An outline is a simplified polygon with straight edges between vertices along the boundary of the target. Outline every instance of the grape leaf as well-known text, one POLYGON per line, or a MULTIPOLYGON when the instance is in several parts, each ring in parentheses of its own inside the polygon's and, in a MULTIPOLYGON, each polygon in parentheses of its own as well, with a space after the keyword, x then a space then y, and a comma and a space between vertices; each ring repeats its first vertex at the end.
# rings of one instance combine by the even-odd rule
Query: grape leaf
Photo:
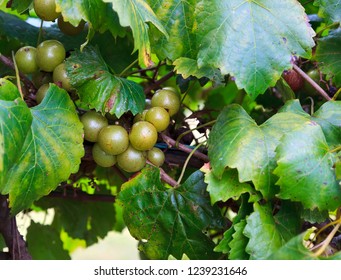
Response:
POLYGON ((50 225, 44 225, 31 221, 31 223, 27 230, 27 236, 26 238, 28 246, 28 249, 33 259, 38 260, 66 260, 71 259, 67 251, 63 249, 63 244, 60 238, 60 233, 50 225))
POLYGON ((0 175, 0 190, 2 194, 9 194, 11 212, 14 214, 31 206, 32 202, 49 193, 61 182, 67 180, 70 174, 78 171, 81 158, 84 154, 81 122, 80 122, 73 103, 66 92, 55 85, 51 85, 42 103, 35 107, 29 109, 25 103, 19 98, 12 101, 6 101, 1 97, 7 94, 2 92, 0 86, 0 131, 4 138, 5 157, 4 162, 4 170, 0 175))
POLYGON ((229 260, 248 260, 250 257, 248 253, 245 250, 249 240, 243 233, 244 230, 246 225, 246 220, 241 220, 240 222, 234 225, 234 234, 232 235, 233 239, 232 240, 229 244, 230 248, 231 248, 229 256, 229 260))
POLYGON ((112 9, 118 13, 119 19, 120 24, 125 27, 131 27, 134 38, 135 46, 134 51, 139 50, 139 59, 140 65, 151 66, 151 50, 148 31, 149 29, 147 22, 150 22, 160 31, 168 38, 168 34, 164 27, 160 22, 153 11, 147 3, 143 0, 123 0, 119 1, 113 0, 103 0, 103 2, 112 3, 112 9))
POLYGON ((323 18, 327 19, 327 22, 330 23, 337 22, 341 22, 341 1, 337 0, 315 0, 314 5, 319 6, 319 8, 318 15, 323 18))
POLYGON ((23 13, 28 10, 31 4, 32 4, 32 0, 14 0, 12 1, 11 2, 11 8, 12 10, 16 10, 19 14, 23 13))
MULTIPOLYGON (((62 13, 64 20, 69 22, 75 26, 79 24, 81 20, 83 20, 89 23, 91 28, 102 33, 107 30, 109 30, 113 36, 124 36, 125 34, 123 27, 121 27, 119 23, 117 14, 113 11, 110 4, 103 3, 103 1, 99 0, 56 0, 56 9, 62 13)), ((92 36, 88 33, 88 40, 92 36)))
POLYGON ((240 105, 234 104, 226 107, 219 116, 216 123, 213 127, 208 142, 209 146, 208 153, 211 163, 213 173, 220 179, 224 173, 225 167, 234 168, 238 170, 240 182, 252 181, 256 189, 260 191, 266 199, 273 196, 277 190, 273 186, 277 179, 272 172, 276 166, 275 153, 275 148, 280 142, 282 135, 296 127, 298 127, 308 120, 305 116, 303 116, 289 112, 278 113, 259 126, 255 122, 245 111, 240 105))
POLYGON ((169 255, 173 255, 175 258, 180 259, 184 253, 191 259, 213 259, 218 257, 218 253, 213 252, 214 244, 203 232, 213 224, 222 223, 222 218, 218 209, 211 206, 208 194, 206 191, 206 185, 203 180, 203 174, 199 171, 195 172, 188 178, 184 184, 176 188, 168 188, 164 187, 160 180, 160 174, 158 169, 153 167, 148 166, 142 170, 140 174, 123 185, 118 197, 124 208, 124 219, 129 230, 132 236, 141 241, 140 248, 147 257, 151 259, 167 259, 169 255))
POLYGON ((251 259, 266 259, 272 252, 276 251, 283 246, 286 242, 292 238, 293 232, 286 229, 287 222, 282 220, 283 216, 279 216, 275 219, 272 214, 272 210, 269 204, 263 205, 258 204, 260 203, 254 203, 254 211, 247 219, 247 224, 244 230, 243 234, 249 238, 249 242, 246 248, 246 252, 250 254, 251 259))
POLYGON ((248 195, 244 193, 241 197, 241 206, 239 207, 238 214, 234 217, 232 221, 232 225, 229 229, 224 232, 224 234, 223 238, 215 248, 214 250, 217 252, 221 252, 225 254, 227 254, 231 251, 230 242, 232 241, 235 230, 234 225, 238 224, 239 223, 246 218, 249 214, 253 212, 253 208, 251 203, 248 202, 248 195))
POLYGON ((199 79, 203 77, 206 77, 213 80, 218 80, 222 81, 224 79, 223 78, 219 70, 215 68, 208 66, 204 66, 200 68, 198 67, 197 62, 195 59, 185 58, 187 57, 183 57, 176 59, 173 64, 175 65, 175 66, 174 70, 178 72, 179 74, 183 74, 182 75, 185 80, 191 76, 195 76, 199 79))
POLYGON ((207 185, 207 190, 210 194, 212 205, 218 201, 222 201, 224 202, 231 198, 237 200, 242 194, 247 192, 251 194, 255 192, 249 184, 245 183, 240 183, 238 179, 238 174, 237 170, 233 169, 226 169, 222 176, 220 180, 210 171, 205 174, 205 182, 208 186, 207 185))
POLYGON ((311 209, 318 208, 321 210, 333 210, 341 205, 341 190, 335 177, 335 173, 333 166, 336 156, 331 152, 321 128, 316 122, 310 121, 300 128, 288 133, 283 136, 281 143, 277 148, 277 162, 278 166, 273 172, 280 178, 277 183, 280 187, 279 197, 283 199, 288 199, 301 202, 305 208, 311 209), (315 193, 319 195, 306 195, 315 193))
POLYGON ((90 108, 94 108, 104 114, 108 112, 117 116, 118 118, 130 110, 134 115, 143 111, 145 104, 145 96, 142 87, 136 83, 132 81, 112 75, 109 70, 103 59, 96 48, 89 46, 81 52, 78 50, 74 51, 66 61, 66 69, 72 85, 77 91, 80 98, 83 103, 87 104, 90 108))
MULTIPOLYGON (((194 31, 195 21, 194 13, 197 0, 167 0, 163 1, 155 0, 148 0, 148 2, 169 35, 169 39, 162 35, 155 27, 151 26, 153 45, 152 43, 152 48, 161 60, 167 58, 174 61, 178 58, 181 58, 187 62, 181 63, 183 72, 188 72, 197 77, 200 78, 200 70, 197 70, 197 63, 195 59, 197 55, 197 46, 196 35, 194 31), (193 69, 186 69, 187 66, 193 67, 193 69), (194 68, 197 72, 198 73, 194 73, 194 68)), ((209 77, 209 75, 204 74, 201 76, 205 76, 209 77)), ((181 64, 178 60, 177 65, 181 64)))
POLYGON ((313 115, 312 120, 318 123, 321 127, 326 138, 328 145, 332 148, 339 146, 341 142, 341 101, 331 101, 323 104, 313 115))
POLYGON ((274 86, 284 70, 291 68, 291 60, 293 55, 311 58, 311 48, 315 45, 312 38, 315 34, 308 22, 307 17, 302 6, 295 0, 280 1, 266 0, 257 1, 231 0, 202 0, 197 4, 196 16, 198 23, 196 28, 197 32, 197 40, 201 42, 198 54, 198 68, 209 66, 220 69, 223 75, 228 74, 233 75, 239 88, 245 88, 246 92, 254 98, 265 91, 270 86, 274 86), (286 15, 280 17, 277 15, 286 15))
POLYGON ((334 82, 337 87, 341 87, 341 47, 340 49, 341 41, 341 28, 339 28, 329 32, 328 36, 320 38, 317 45, 316 52, 316 60, 320 63, 322 72, 328 76, 328 77, 332 77, 334 82))

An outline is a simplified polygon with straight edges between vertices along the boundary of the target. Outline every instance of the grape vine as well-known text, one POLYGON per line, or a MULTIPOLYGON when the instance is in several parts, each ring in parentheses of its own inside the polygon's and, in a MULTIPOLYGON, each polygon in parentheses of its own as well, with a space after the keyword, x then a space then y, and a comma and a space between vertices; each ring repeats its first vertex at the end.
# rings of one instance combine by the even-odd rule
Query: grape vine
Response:
POLYGON ((212 259, 216 260, 265 259, 341 259, 341 102, 340 5, 333 1, 263 0, 256 1, 228 0, 221 1, 141 0, 120 1, 102 0, 85 1, 57 0, 10 0, 0 6, 0 259, 69 259, 81 241, 87 247, 106 237, 110 231, 122 231, 125 227, 139 243, 138 248, 144 259, 212 259), (30 219, 38 212, 45 213, 53 210, 52 224, 31 222, 24 237, 19 231, 15 217, 20 213, 30 219), (52 246, 41 251, 37 238, 52 246), (274 16, 286 14, 285 19, 274 16))

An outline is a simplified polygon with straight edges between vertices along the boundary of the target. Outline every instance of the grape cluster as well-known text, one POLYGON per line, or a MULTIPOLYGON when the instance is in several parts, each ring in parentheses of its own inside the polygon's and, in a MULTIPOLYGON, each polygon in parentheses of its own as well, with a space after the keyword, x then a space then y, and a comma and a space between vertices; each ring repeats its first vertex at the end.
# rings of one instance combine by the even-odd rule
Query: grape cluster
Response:
MULTIPOLYGON (((65 49, 62 43, 56 40, 47 40, 40 43, 36 48, 32 46, 24 46, 17 51, 15 55, 15 61, 20 72, 24 74, 32 74, 32 78, 33 82, 38 89, 36 96, 36 100, 38 104, 42 101, 49 87, 49 83, 53 82, 68 91, 72 90, 71 84, 66 72, 64 62, 66 55, 65 49)), ((62 32, 68 35, 75 35, 79 33, 83 30, 85 22, 83 21, 76 27, 68 22, 66 22, 60 13, 56 12, 55 0, 34 0, 33 5, 35 13, 44 21, 53 21, 57 19, 59 28, 62 32)))
POLYGON ((156 147, 154 147, 158 138, 158 132, 164 131, 168 126, 170 122, 170 117, 179 111, 180 101, 178 94, 174 88, 163 88, 155 93, 151 100, 151 108, 144 110, 144 112, 135 116, 132 125, 128 131, 117 122, 114 124, 110 124, 107 118, 101 114, 91 110, 82 115, 80 119, 84 127, 84 139, 90 142, 94 142, 92 150, 93 159, 99 166, 106 167, 110 167, 116 164, 123 170, 127 172, 136 172, 142 169, 145 165, 147 160, 156 166, 160 166, 164 163, 165 157, 163 151, 156 147))

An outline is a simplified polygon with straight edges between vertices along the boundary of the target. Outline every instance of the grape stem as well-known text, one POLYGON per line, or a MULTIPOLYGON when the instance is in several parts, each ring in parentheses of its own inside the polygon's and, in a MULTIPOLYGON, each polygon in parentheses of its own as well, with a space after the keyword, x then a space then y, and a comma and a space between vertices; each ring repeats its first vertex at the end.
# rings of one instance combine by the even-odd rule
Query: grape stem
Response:
POLYGON ((153 90, 158 89, 161 85, 162 84, 173 76, 174 76, 175 72, 173 71, 171 71, 165 75, 158 80, 154 82, 154 83, 149 86, 145 88, 144 92, 145 94, 149 93, 153 90))
POLYGON ((21 96, 21 97, 24 101, 24 96, 22 90, 20 78, 19 70, 16 63, 14 52, 12 50, 12 57, 15 70, 16 77, 17 81, 17 87, 21 96))
MULTIPOLYGON (((175 180, 171 177, 160 167, 157 168, 159 168, 160 172, 161 180, 166 183, 173 187, 177 187, 177 183, 176 180, 175 180)), ((154 165, 154 164, 147 160, 147 164, 148 164, 152 166, 157 167, 157 166, 154 165)))
MULTIPOLYGON (((190 148, 189 148, 184 145, 180 143, 176 147, 176 141, 163 133, 160 134, 160 135, 167 145, 171 147, 175 147, 182 151, 183 151, 189 154, 194 150, 190 148)), ((205 163, 209 162, 209 160, 208 156, 198 151, 193 152, 193 156, 205 162, 205 163)))
POLYGON ((317 92, 327 100, 329 101, 332 100, 332 99, 314 80, 307 75, 304 71, 300 69, 297 65, 293 64, 293 68, 298 74, 302 76, 302 78, 306 80, 317 92))

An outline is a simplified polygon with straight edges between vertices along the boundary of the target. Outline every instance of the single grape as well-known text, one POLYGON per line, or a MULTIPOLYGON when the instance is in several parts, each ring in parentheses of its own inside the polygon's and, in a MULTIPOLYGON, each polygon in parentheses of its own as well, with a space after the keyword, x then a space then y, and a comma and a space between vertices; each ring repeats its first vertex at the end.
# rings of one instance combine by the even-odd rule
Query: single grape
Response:
POLYGON ((164 165, 163 164, 165 160, 165 156, 162 150, 158 149, 160 148, 153 147, 152 149, 147 152, 147 159, 153 164, 158 167, 162 165, 164 165))
POLYGON ((36 94, 36 101, 39 105, 41 103, 45 96, 49 88, 50 84, 48 83, 46 84, 42 84, 44 85, 40 86, 36 94))
POLYGON ((93 158, 97 165, 104 167, 109 167, 113 166, 116 162, 117 160, 115 155, 112 155, 108 154, 102 150, 98 144, 99 143, 95 143, 92 149, 92 154, 93 158))
POLYGON ((104 127, 108 126, 108 120, 103 116, 99 113, 94 111, 88 111, 80 117, 80 119, 84 127, 84 139, 91 142, 96 142, 98 138, 99 133, 104 127))
POLYGON ((61 83, 62 88, 66 90, 67 91, 71 91, 72 89, 72 88, 69 77, 68 78, 67 73, 65 69, 65 63, 60 63, 53 71, 53 81, 56 83, 61 83))
POLYGON ((124 152, 128 147, 129 145, 129 137, 127 132, 122 126, 118 125, 108 125, 101 130, 98 136, 98 142, 100 146, 106 153, 114 155, 117 155, 124 152))
POLYGON ((63 44, 56 40, 46 40, 39 44, 37 48, 37 63, 40 69, 47 72, 51 72, 60 64, 64 61, 66 54, 63 44))
POLYGON ((156 128, 150 123, 145 121, 139 121, 141 122, 137 122, 133 125, 129 135, 129 139, 132 146, 136 149, 141 151, 145 151, 150 149, 155 145, 158 136, 156 128))
POLYGON ((16 52, 15 56, 15 60, 19 71, 25 74, 30 74, 35 72, 38 70, 38 66, 36 61, 37 49, 33 47, 29 46, 26 46, 21 48, 16 52))
POLYGON ((151 100, 151 103, 152 107, 162 107, 167 110, 170 116, 172 116, 176 114, 179 110, 180 106, 180 99, 178 94, 173 90, 166 89, 163 89, 156 91, 151 100))
POLYGON ((146 162, 146 157, 145 152, 139 151, 135 149, 130 145, 124 152, 118 155, 117 156, 117 163, 120 168, 127 172, 136 172, 140 170, 145 166, 146 162))
POLYGON ((55 0, 34 0, 33 4, 34 10, 38 17, 45 21, 53 21, 58 18, 58 16, 61 14, 58 12, 56 12, 56 7, 55 0))
POLYGON ((170 122, 170 117, 168 112, 162 107, 152 107, 146 112, 145 117, 145 121, 147 121, 154 125, 157 131, 160 132, 165 130, 168 126, 170 122))

